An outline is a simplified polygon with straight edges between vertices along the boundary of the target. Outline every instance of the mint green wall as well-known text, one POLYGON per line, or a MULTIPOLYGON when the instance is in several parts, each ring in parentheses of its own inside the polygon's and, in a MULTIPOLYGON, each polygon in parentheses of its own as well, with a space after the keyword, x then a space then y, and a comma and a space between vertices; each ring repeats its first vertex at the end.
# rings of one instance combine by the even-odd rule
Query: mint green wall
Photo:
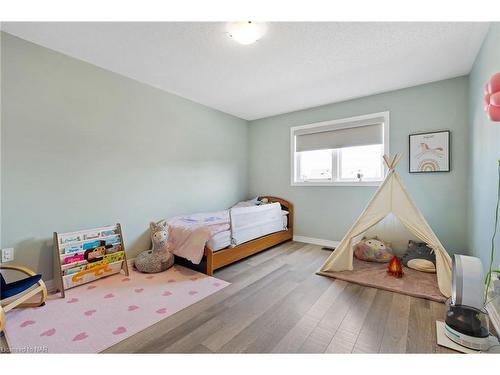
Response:
MULTIPOLYGON (((2 126, 1 131, 2 247, 16 247, 16 261, 37 269, 49 280, 52 276, 51 232, 75 230, 119 221, 123 224, 129 255, 133 256, 148 246, 148 221, 188 212, 219 209, 247 196, 270 194, 286 197, 296 205, 296 235, 335 240, 339 240, 360 213, 375 191, 375 187, 290 187, 289 130, 291 126, 388 110, 391 116, 391 153, 402 152, 404 156, 398 168, 403 180, 432 227, 450 252, 487 251, 486 239, 492 227, 491 217, 481 217, 481 212, 491 209, 494 197, 495 165, 490 163, 486 174, 482 160, 486 154, 494 162, 498 148, 498 129, 490 125, 468 129, 468 92, 482 91, 482 84, 498 63, 498 51, 492 52, 491 46, 498 42, 498 27, 494 25, 472 73, 470 91, 468 77, 462 77, 249 122, 236 118, 6 34, 2 32, 2 126), (411 175, 407 173, 408 133, 448 129, 452 131, 452 173, 411 175), (466 221, 467 199, 472 203, 470 209, 472 220, 466 221), (473 139, 472 158, 468 158, 469 135, 473 139), (468 197, 467 188, 470 181, 472 194, 468 197), (469 174, 469 162, 474 166, 469 174)), ((478 98, 471 94, 471 121, 482 122, 486 121, 478 98)))
POLYGON ((296 213, 295 234, 305 236, 339 241, 362 211, 375 191, 377 187, 290 187, 290 127, 323 121, 390 110, 390 143, 391 153, 403 153, 403 157, 397 169, 405 184, 433 229, 450 252, 466 252, 466 219, 467 149, 467 104, 468 80, 466 76, 381 94, 253 121, 249 124, 249 150, 250 154, 249 183, 251 195, 270 194, 284 197, 294 202, 296 213), (452 134, 452 171, 448 173, 409 175, 408 170, 408 135, 414 132, 431 131, 449 129, 452 134))
MULTIPOLYGON (((470 128, 470 170, 469 179, 470 185, 469 208, 469 246, 473 254, 480 257, 485 267, 489 264, 489 258, 491 246, 491 239, 494 228, 494 213, 496 201, 498 179, 497 174, 497 164, 500 157, 500 123, 491 122, 484 111, 483 106, 483 97, 484 85, 493 74, 500 72, 500 23, 493 23, 485 39, 471 71, 469 92, 470 110, 469 116, 470 128)), ((498 249, 495 265, 500 265, 500 249, 498 249)), ((495 245, 500 248, 500 237, 495 245)))
POLYGON ((148 221, 183 213, 224 208, 247 196, 247 122, 72 58, 2 33, 2 135, 2 246, 16 248, 15 262, 27 265, 43 273, 45 279, 52 279, 52 231, 69 231, 121 222, 125 233, 125 242, 131 257, 149 246, 148 221))

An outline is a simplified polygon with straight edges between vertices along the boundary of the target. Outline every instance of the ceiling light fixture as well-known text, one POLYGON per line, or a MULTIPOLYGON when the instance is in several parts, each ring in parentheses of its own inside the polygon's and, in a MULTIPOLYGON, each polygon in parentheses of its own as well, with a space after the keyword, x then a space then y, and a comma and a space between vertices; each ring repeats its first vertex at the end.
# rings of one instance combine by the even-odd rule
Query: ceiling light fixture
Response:
POLYGON ((248 45, 253 43, 260 39, 264 35, 266 31, 266 25, 263 23, 258 23, 250 21, 246 21, 244 22, 232 22, 228 23, 226 29, 229 36, 230 37, 239 43, 244 45, 248 45))

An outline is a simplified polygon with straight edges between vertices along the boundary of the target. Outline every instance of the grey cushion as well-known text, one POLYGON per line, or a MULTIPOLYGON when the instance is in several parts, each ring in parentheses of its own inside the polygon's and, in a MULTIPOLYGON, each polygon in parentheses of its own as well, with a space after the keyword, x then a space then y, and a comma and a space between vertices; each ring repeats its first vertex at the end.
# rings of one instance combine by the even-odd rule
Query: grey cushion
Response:
POLYGON ((431 262, 435 265, 436 261, 435 255, 432 249, 427 246, 426 243, 422 243, 411 241, 409 241, 408 246, 407 253, 403 256, 402 261, 403 265, 408 266, 408 262, 413 259, 422 259, 427 260, 431 262))

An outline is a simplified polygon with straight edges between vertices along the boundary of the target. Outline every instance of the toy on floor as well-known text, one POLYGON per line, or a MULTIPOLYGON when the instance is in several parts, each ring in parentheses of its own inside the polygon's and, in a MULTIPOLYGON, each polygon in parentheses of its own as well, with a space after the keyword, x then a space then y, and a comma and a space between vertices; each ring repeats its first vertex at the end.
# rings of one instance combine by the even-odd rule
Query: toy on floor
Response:
POLYGON ((391 275, 397 278, 401 278, 404 274, 403 269, 398 257, 397 256, 393 256, 389 263, 387 268, 387 272, 391 275))
POLYGON ((174 261, 174 255, 169 250, 167 245, 168 237, 168 230, 166 221, 163 221, 158 224, 151 222, 150 225, 151 235, 153 246, 151 250, 144 251, 137 256, 135 260, 135 266, 138 271, 146 273, 155 273, 165 271, 173 265, 174 261))
POLYGON ((423 272, 436 273, 436 258, 433 250, 425 243, 412 241, 410 240, 408 243, 408 249, 402 260, 403 265, 410 268, 423 272))
POLYGON ((436 269, 435 265, 431 262, 427 260, 423 259, 413 259, 409 261, 408 262, 407 267, 421 272, 434 273, 436 273, 436 269))
POLYGON ((384 263, 389 262, 393 254, 390 243, 379 240, 376 236, 373 238, 364 238, 358 242, 354 246, 354 254, 357 258, 361 260, 375 262, 384 263))

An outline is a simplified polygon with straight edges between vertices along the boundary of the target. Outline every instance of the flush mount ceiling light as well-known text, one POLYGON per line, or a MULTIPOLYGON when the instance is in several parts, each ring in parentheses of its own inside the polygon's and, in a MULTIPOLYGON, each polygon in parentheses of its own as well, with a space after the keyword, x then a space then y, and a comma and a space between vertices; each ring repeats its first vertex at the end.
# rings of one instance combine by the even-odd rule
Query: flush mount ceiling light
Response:
POLYGON ((232 22, 228 23, 226 29, 229 37, 233 39, 237 42, 244 45, 248 45, 253 43, 260 39, 266 32, 266 25, 263 23, 254 22, 250 21, 246 21, 242 22, 232 22))

